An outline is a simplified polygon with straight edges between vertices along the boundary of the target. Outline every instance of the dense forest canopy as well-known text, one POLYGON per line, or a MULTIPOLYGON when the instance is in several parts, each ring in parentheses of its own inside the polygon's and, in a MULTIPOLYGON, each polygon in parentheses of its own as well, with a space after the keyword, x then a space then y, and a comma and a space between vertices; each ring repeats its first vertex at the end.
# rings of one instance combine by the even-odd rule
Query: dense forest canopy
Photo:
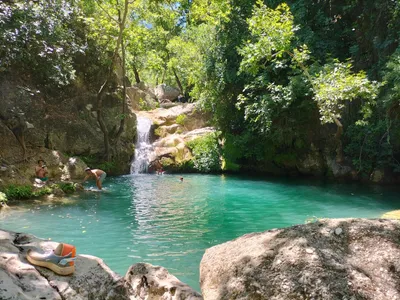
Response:
POLYGON ((400 49, 399 45, 400 25, 400 0, 375 1, 295 0, 286 2, 274 0, 203 0, 181 1, 145 0, 74 0, 28 1, 11 0, 0 2, 0 74, 5 75, 15 71, 24 79, 33 81, 40 88, 54 91, 85 83, 97 94, 98 120, 105 137, 105 148, 110 159, 110 144, 122 133, 124 125, 122 111, 120 128, 111 134, 103 124, 101 109, 104 90, 117 88, 125 100, 126 84, 144 82, 153 86, 163 83, 177 87, 184 95, 204 109, 212 112, 214 125, 221 131, 219 138, 225 170, 234 170, 244 166, 257 166, 259 170, 268 169, 271 163, 276 167, 295 168, 298 160, 313 148, 332 156, 339 162, 352 164, 361 176, 368 176, 376 168, 388 169, 392 172, 400 172, 400 49), (126 81, 122 87, 113 87, 110 80, 112 71, 120 65, 126 81))

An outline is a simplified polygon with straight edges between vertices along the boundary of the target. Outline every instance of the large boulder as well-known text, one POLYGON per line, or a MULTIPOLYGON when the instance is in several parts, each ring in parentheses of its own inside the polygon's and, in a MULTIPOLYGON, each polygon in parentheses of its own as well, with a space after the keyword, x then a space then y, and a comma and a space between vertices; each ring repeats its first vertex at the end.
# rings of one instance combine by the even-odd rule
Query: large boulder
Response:
POLYGON ((14 233, 15 232, 0 231, 0 299, 8 300, 15 299, 61 299, 65 300, 102 299, 129 299, 123 280, 120 276, 109 269, 101 259, 92 256, 84 255, 78 255, 76 261, 76 270, 73 276, 58 276, 51 271, 45 268, 32 266, 26 259, 26 254, 29 249, 33 249, 37 251, 53 250, 57 247, 57 243, 38 239, 30 235, 14 233))
POLYGON ((88 255, 77 255, 75 263, 75 273, 71 276, 60 276, 45 268, 32 266, 26 259, 26 254, 29 249, 37 251, 50 251, 55 249, 59 243, 39 239, 31 235, 0 230, 0 299, 5 300, 29 299, 80 300, 102 299, 107 300, 131 300, 160 299, 179 300, 183 299, 196 300, 202 299, 201 295, 169 273, 165 268, 142 263, 131 266, 123 278, 114 272, 99 258, 88 255))
POLYGON ((180 91, 174 87, 168 86, 165 84, 160 84, 154 89, 154 93, 159 101, 160 100, 166 99, 171 101, 176 99, 180 94, 180 91))
POLYGON ((210 115, 202 111, 197 107, 195 103, 184 103, 186 104, 179 105, 169 108, 159 108, 152 111, 146 112, 141 112, 141 116, 142 115, 150 119, 159 126, 169 126, 177 123, 178 120, 181 124, 183 131, 189 131, 201 128, 206 127, 210 119, 210 115))
POLYGON ((271 300, 314 299, 338 300, 343 299, 366 299, 377 300, 400 299, 399 279, 400 275, 400 246, 400 220, 337 219, 335 220, 321 220, 310 224, 293 226, 288 228, 271 230, 261 233, 254 233, 243 236, 235 240, 207 249, 201 262, 200 269, 201 290, 205 299, 267 299, 271 300))
POLYGON ((136 111, 138 110, 142 110, 155 109, 157 106, 156 96, 143 84, 143 85, 134 86, 130 87, 127 88, 127 94, 129 98, 131 108, 136 111))

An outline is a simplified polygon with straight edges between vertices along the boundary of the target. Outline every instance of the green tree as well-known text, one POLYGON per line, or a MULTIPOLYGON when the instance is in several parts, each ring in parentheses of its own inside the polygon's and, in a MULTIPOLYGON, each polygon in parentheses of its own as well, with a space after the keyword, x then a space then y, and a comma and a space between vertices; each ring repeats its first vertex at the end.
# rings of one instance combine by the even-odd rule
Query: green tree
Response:
POLYGON ((78 53, 84 53, 86 46, 84 35, 78 28, 84 26, 81 9, 69 1, 61 0, 54 1, 9 1, 0 3, 0 73, 16 69, 26 75, 30 72, 35 75, 32 79, 43 85, 65 86, 75 79, 74 57, 78 53))
POLYGON ((106 49, 110 49, 112 54, 110 58, 104 80, 97 94, 97 118, 100 128, 103 133, 104 139, 105 154, 107 161, 110 161, 113 153, 111 145, 119 138, 124 130, 125 121, 126 85, 126 28, 131 7, 130 6, 131 2, 127 0, 122 1, 116 0, 95 0, 86 5, 87 9, 92 10, 92 14, 96 16, 96 20, 89 18, 88 21, 92 30, 92 37, 95 38, 104 35, 108 37, 105 44, 106 49), (104 120, 103 113, 103 99, 106 92, 113 77, 113 75, 118 63, 120 63, 122 70, 122 108, 120 125, 118 130, 111 135, 104 120))
MULTIPOLYGON (((269 68, 298 68, 307 80, 311 87, 312 97, 315 101, 320 112, 322 124, 334 122, 337 126, 337 132, 335 136, 337 147, 337 161, 343 161, 341 137, 343 132, 343 126, 341 122, 341 113, 345 106, 345 102, 360 98, 364 103, 361 110, 365 120, 371 115, 371 108, 378 93, 379 83, 368 81, 365 72, 353 73, 351 63, 340 63, 336 61, 326 64, 322 68, 318 68, 318 64, 314 62, 314 69, 307 64, 311 54, 306 45, 298 49, 293 44, 294 33, 299 28, 293 24, 293 18, 287 5, 283 3, 275 9, 271 9, 259 1, 255 6, 252 17, 248 19, 248 23, 252 38, 239 51, 243 57, 240 71, 256 76, 262 71, 269 68)), ((271 111, 271 107, 286 108, 291 101, 291 90, 290 85, 283 87, 274 83, 270 76, 267 80, 266 93, 260 101, 250 103, 246 110, 246 117, 253 123, 262 122, 267 129, 274 120, 276 109, 271 111)), ((248 85, 250 92, 245 91, 240 97, 245 105, 255 86, 259 88, 259 83, 266 82, 256 77, 254 86, 248 85)))

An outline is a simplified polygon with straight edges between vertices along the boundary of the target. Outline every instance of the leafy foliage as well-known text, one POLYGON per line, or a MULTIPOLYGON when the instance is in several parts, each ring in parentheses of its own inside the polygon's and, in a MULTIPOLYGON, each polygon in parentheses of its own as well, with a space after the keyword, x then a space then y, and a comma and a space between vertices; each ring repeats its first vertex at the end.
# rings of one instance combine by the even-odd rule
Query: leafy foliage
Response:
MULTIPOLYGON (((17 1, 0 2, 0 72, 4 74, 15 68, 34 80, 52 87, 91 82, 91 90, 96 93, 104 81, 101 76, 111 64, 117 72, 117 60, 122 60, 122 51, 115 57, 115 49, 123 46, 126 51, 126 82, 146 81, 151 85, 164 83, 178 87, 184 95, 212 113, 214 125, 220 130, 224 143, 222 151, 213 139, 193 144, 198 170, 219 170, 219 157, 216 153, 221 150, 228 168, 269 164, 284 168, 292 166, 314 145, 323 153, 333 145, 324 143, 333 137, 332 122, 337 125, 336 147, 343 145, 345 153, 359 171, 366 174, 377 167, 385 167, 395 171, 400 157, 399 101, 400 97, 400 51, 398 46, 400 27, 400 1, 347 0, 343 1, 282 0, 239 0, 153 1, 141 0, 129 2, 128 17, 122 29, 120 20, 125 2, 116 0, 54 1, 17 1), (204 146, 207 154, 203 158, 198 150, 204 146)), ((121 92, 120 83, 109 80, 106 93, 121 92)), ((142 100, 141 109, 148 109, 142 100)))
POLYGON ((351 101, 361 97, 364 101, 361 111, 364 118, 365 119, 371 116, 372 112, 372 106, 376 104, 375 100, 377 96, 380 85, 376 82, 372 82, 368 80, 365 73, 361 72, 354 74, 351 71, 352 64, 348 63, 342 63, 336 62, 332 64, 326 64, 323 68, 312 80, 315 94, 314 98, 318 105, 321 116, 321 121, 323 124, 328 123, 334 123, 334 119, 341 119, 341 113, 345 107, 345 101, 351 101))
POLYGON ((182 126, 185 126, 185 122, 187 118, 187 116, 183 114, 179 114, 181 115, 178 115, 175 122, 177 123, 175 124, 178 124, 182 126))
POLYGON ((388 120, 375 120, 364 126, 352 125, 347 129, 345 136, 348 141, 345 151, 346 154, 353 158, 353 164, 361 175, 368 176, 376 168, 383 168, 390 167, 395 172, 400 172, 400 163, 396 157, 396 149, 393 145, 392 140, 398 137, 399 133, 393 130, 400 125, 398 120, 392 124, 387 124, 388 120))
POLYGON ((74 55, 85 51, 86 43, 77 28, 83 27, 81 10, 69 1, 61 0, 40 2, 36 1, 14 1, 0 3, 0 24, 2 29, 0 33, 0 72, 4 72, 10 68, 31 69, 37 79, 42 82, 55 84, 60 86, 70 83, 75 77, 75 70, 73 64, 74 55))
POLYGON ((74 183, 68 182, 60 182, 50 186, 53 188, 60 188, 64 193, 69 194, 70 194, 76 191, 76 189, 74 183))
POLYGON ((282 58, 285 52, 290 50, 291 42, 296 28, 293 23, 293 17, 290 11, 289 6, 285 3, 280 4, 276 9, 272 9, 266 6, 262 1, 258 1, 256 6, 254 7, 252 17, 248 19, 249 30, 254 41, 252 43, 249 39, 243 48, 239 49, 239 53, 244 57, 241 63, 240 70, 256 75, 261 67, 264 63, 278 58, 282 58))
POLYGON ((188 145, 192 152, 194 157, 193 163, 196 170, 207 173, 214 172, 218 172, 221 170, 220 155, 220 150, 218 142, 218 134, 213 133, 197 138, 189 142, 188 145))
POLYGON ((4 192, 6 195, 8 199, 18 199, 16 200, 23 199, 28 199, 33 197, 33 189, 31 185, 24 185, 18 186, 14 185, 10 185, 5 188, 4 192))
POLYGON ((386 65, 383 73, 383 77, 387 84, 387 92, 384 98, 384 105, 389 108, 397 105, 400 101, 400 48, 398 48, 394 54, 390 58, 386 65))

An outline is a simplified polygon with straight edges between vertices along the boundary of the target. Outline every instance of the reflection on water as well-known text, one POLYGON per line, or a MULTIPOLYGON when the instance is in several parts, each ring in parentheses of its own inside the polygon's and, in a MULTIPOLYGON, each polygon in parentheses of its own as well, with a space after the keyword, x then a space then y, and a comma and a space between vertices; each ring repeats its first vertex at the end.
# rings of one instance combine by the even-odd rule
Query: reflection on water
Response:
POLYGON ((221 175, 185 175, 184 182, 180 182, 178 175, 131 175, 106 179, 104 192, 88 192, 56 202, 25 202, 16 208, 0 217, 1 228, 31 233, 43 238, 75 244, 79 253, 91 254, 103 258, 112 269, 123 275, 131 264, 142 261, 164 266, 173 274, 185 282, 198 289, 199 263, 205 249, 249 232, 259 231, 301 223, 311 217, 379 217, 382 213, 400 208, 399 190, 384 187, 336 184, 281 179, 277 180, 221 175))

